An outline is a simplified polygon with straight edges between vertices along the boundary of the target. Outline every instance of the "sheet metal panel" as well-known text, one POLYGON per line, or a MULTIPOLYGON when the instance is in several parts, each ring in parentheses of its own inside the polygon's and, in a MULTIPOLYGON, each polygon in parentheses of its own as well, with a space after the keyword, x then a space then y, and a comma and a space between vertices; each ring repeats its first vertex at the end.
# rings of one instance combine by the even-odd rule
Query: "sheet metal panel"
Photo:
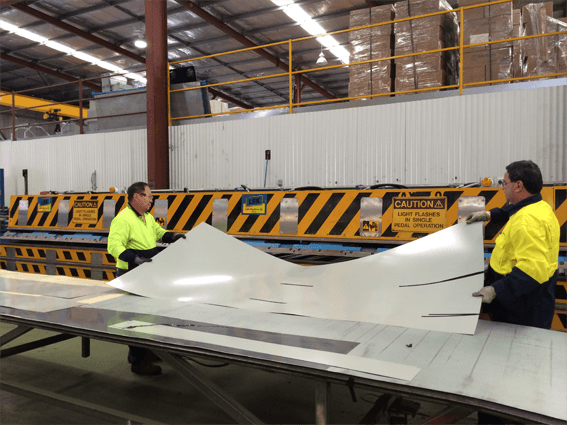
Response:
POLYGON ((155 256, 153 260, 110 282, 111 286, 136 294, 152 298, 208 304, 241 309, 342 320, 358 321, 438 331, 473 334, 477 324, 481 300, 470 295, 481 288, 483 283, 483 262, 482 227, 480 223, 469 225, 462 223, 409 243, 371 256, 341 263, 308 267, 290 263, 260 251, 202 222, 180 240, 155 256))

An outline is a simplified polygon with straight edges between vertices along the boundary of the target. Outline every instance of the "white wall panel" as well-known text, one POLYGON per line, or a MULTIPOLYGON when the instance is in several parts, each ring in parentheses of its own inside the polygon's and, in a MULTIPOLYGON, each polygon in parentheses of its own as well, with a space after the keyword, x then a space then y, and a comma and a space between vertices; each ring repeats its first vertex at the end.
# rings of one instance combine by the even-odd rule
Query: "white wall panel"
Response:
POLYGON ((96 170, 96 184, 99 191, 108 190, 111 186, 126 187, 134 181, 147 180, 147 162, 146 133, 145 129, 141 130, 47 138, 28 140, 6 141, 0 142, 0 168, 4 168, 6 203, 10 195, 24 194, 24 180, 22 176, 22 169, 28 169, 28 192, 35 195, 41 191, 50 190, 61 192, 66 191, 91 191, 91 175, 96 170))
MULTIPOLYGON (((473 182, 485 177, 503 176, 507 163, 520 159, 531 159, 540 165, 545 181, 567 181, 567 86, 551 87, 459 96, 419 101, 407 101, 396 103, 241 120, 215 121, 170 128, 170 186, 176 189, 233 189, 243 184, 253 188, 263 187, 265 167, 264 151, 271 150, 266 187, 275 187, 280 179, 284 187, 373 185, 377 183, 424 184, 440 185, 473 182)), ((136 180, 147 180, 146 130, 127 131, 0 143, 0 167, 5 169, 6 195, 23 193, 22 169, 29 169, 31 194, 46 190, 89 190, 91 173, 97 170, 97 185, 100 191, 112 186, 125 187, 136 180)))

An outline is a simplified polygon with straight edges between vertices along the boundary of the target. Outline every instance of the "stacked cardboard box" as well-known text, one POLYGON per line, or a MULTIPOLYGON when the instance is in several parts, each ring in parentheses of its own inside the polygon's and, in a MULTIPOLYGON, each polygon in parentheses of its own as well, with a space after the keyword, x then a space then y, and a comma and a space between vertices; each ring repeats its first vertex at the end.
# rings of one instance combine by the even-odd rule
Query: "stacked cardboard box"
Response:
MULTIPOLYGON (((459 37, 459 30, 456 12, 436 16, 416 19, 394 24, 395 50, 395 56, 404 55, 457 46, 459 37)), ((395 59, 395 92, 444 86, 454 84, 456 80, 458 57, 457 50, 452 51, 440 52, 395 59)), ((395 3, 395 20, 453 9, 446 0, 407 0, 395 3)))
MULTIPOLYGON (((523 40, 517 40, 513 42, 513 58, 512 69, 513 77, 523 77, 523 40)), ((521 37, 525 36, 522 24, 521 13, 521 9, 513 9, 513 32, 512 36, 515 38, 517 37, 521 37)))
MULTIPOLYGON (((567 72, 567 34, 563 34, 558 36, 557 48, 558 60, 558 72, 561 73, 567 72)), ((559 18, 558 21, 562 23, 558 25, 558 31, 567 31, 567 18, 559 18)))
MULTIPOLYGON (((514 73, 513 62, 513 42, 504 42, 487 45, 482 45, 463 49, 463 83, 474 83, 492 80, 508 79, 513 77, 514 73)), ((502 3, 465 10, 463 18, 463 38, 464 45, 481 43, 512 38, 514 31, 512 1, 506 3, 502 3)), ((471 6, 491 2, 490 0, 459 0, 459 7, 471 6)))
MULTIPOLYGON (((524 41, 524 76, 533 76, 565 72, 567 68, 565 64, 567 55, 566 48, 566 35, 553 35, 551 36, 534 38, 524 41)), ((567 31, 567 23, 553 18, 553 2, 547 2, 545 3, 534 3, 523 6, 522 11, 522 20, 525 33, 526 36, 544 34, 562 31, 567 31)))
MULTIPOLYGON (((350 32, 349 37, 351 53, 351 62, 356 62, 384 58, 392 56, 392 24, 387 24, 379 26, 350 32)), ((350 66, 349 97, 362 96, 374 94, 388 93, 392 91, 391 60, 350 66)), ((354 28, 374 24, 392 21, 394 17, 392 5, 386 5, 350 12, 350 28, 354 28)))

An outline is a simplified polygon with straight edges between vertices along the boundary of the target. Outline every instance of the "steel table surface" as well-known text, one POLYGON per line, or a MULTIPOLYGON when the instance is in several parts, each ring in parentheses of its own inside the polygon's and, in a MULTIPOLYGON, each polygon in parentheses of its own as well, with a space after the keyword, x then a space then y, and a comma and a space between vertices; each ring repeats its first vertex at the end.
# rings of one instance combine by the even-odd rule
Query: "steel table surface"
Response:
MULTIPOLYGON (((122 293, 115 293, 97 283, 99 289, 70 300, 42 295, 42 282, 30 277, 22 281, 27 294, 17 295, 18 282, 10 281, 11 294, 0 293, 0 320, 7 322, 125 344, 138 345, 187 356, 200 356, 256 366, 343 384, 352 378, 357 386, 430 399, 463 406, 472 406, 533 422, 567 423, 567 335, 559 332, 492 322, 480 321, 474 336, 365 323, 256 312, 210 305, 153 299, 122 293), (248 341, 260 341, 281 346, 283 352, 289 347, 355 356, 413 366, 421 369, 411 381, 385 377, 269 353, 207 342, 207 334, 248 341), (143 327, 120 330, 116 326, 129 321, 144 322, 143 327), (192 340, 195 331, 202 333, 204 338, 192 340), (144 332, 144 326, 152 326, 152 333, 144 332), (29 285, 35 285, 32 297, 29 285)), ((57 293, 51 283, 48 294, 57 293)))

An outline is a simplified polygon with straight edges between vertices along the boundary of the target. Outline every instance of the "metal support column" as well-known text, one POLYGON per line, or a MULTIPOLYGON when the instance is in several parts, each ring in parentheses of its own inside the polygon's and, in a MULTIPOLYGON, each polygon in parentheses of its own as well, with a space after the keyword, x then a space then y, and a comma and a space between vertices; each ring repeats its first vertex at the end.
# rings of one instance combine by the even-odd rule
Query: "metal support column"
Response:
POLYGON ((238 423, 247 424, 261 424, 262 422, 221 388, 215 384, 197 369, 187 362, 180 356, 162 351, 154 350, 159 357, 174 368, 177 372, 197 389, 229 415, 238 423))
POLYGON ((315 396, 316 410, 316 414, 315 423, 318 425, 323 425, 328 423, 328 408, 330 401, 330 382, 317 381, 316 384, 315 396))
POLYGON ((15 91, 12 91, 12 141, 16 141, 16 137, 15 118, 15 91))
POLYGON ((83 84, 82 80, 79 80, 79 132, 80 134, 84 134, 83 123, 83 84))
POLYGON ((147 102, 147 145, 148 183, 151 189, 169 189, 169 152, 168 129, 168 111, 167 90, 168 86, 166 78, 170 78, 167 63, 167 2, 161 1, 145 0, 145 17, 146 39, 148 44, 146 66, 146 72, 147 84, 146 88, 147 102))

